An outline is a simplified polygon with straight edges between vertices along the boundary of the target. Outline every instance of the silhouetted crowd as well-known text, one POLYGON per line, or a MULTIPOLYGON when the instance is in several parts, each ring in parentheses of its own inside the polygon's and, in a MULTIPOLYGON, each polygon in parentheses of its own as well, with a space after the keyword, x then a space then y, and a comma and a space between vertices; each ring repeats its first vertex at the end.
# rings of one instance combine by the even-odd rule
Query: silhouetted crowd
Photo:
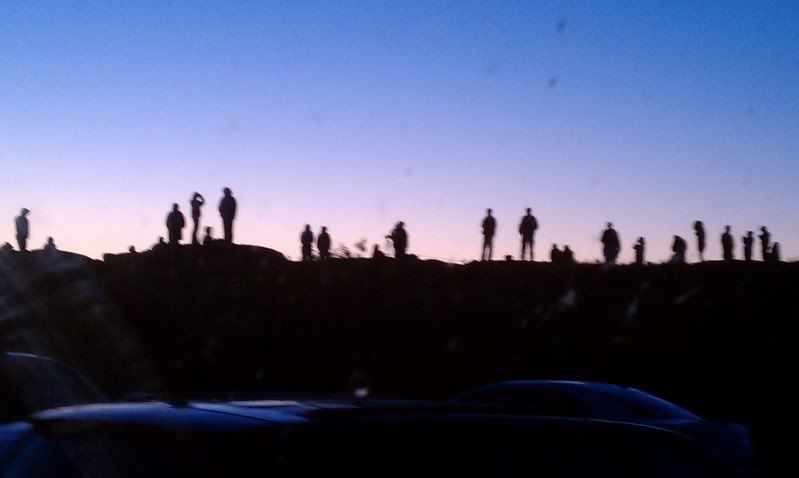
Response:
MULTIPOLYGON (((237 210, 237 202, 230 188, 225 187, 217 209, 223 224, 223 239, 214 239, 212 227, 206 225, 204 237, 199 238, 202 209, 206 203, 204 196, 198 192, 194 192, 189 201, 192 222, 191 245, 210 246, 217 243, 233 244, 233 227, 237 210)), ((314 244, 320 260, 330 258, 333 254, 331 250, 332 241, 327 227, 323 226, 316 237, 307 223, 300 234, 300 246, 302 261, 314 260, 314 244)), ((178 203, 174 203, 166 218, 167 240, 160 236, 152 249, 156 251, 179 245, 183 239, 186 221, 178 203)), ((517 227, 521 242, 520 261, 534 261, 535 235, 539 228, 539 223, 531 208, 527 208, 517 227)), ((604 262, 609 265, 616 264, 621 250, 621 239, 612 222, 608 222, 600 237, 604 262)), ((487 209, 486 215, 481 224, 483 237, 480 260, 489 261, 493 260, 494 245, 498 224, 492 209, 487 209)), ((405 228, 405 223, 400 221, 385 238, 391 242, 396 259, 408 258, 408 234, 405 228)), ((760 230, 761 257, 764 262, 781 262, 780 243, 771 243, 771 234, 764 225, 760 230)), ((15 219, 16 239, 20 251, 25 253, 30 235, 29 210, 24 207, 15 219)), ((687 264, 688 242, 683 238, 675 234, 672 245, 672 256, 668 263, 677 264, 687 264)), ((550 260, 553 264, 566 265, 575 263, 574 253, 568 244, 562 250, 554 243, 550 252, 550 260)), ((735 241, 729 224, 720 238, 723 261, 735 261, 735 241)), ((707 243, 704 223, 698 220, 693 223, 699 261, 704 262, 707 243)), ((752 261, 755 238, 753 231, 748 231, 742 238, 744 261, 752 261)), ((645 265, 646 241, 640 236, 633 245, 635 264, 645 265)), ((47 252, 58 251, 51 236, 42 249, 47 252)), ((372 257, 378 259, 386 257, 378 245, 374 245, 372 257)), ((0 247, 0 253, 7 253, 14 250, 12 245, 7 242, 0 247)), ((129 253, 136 253, 135 247, 129 246, 129 253)), ((366 241, 358 248, 366 251, 366 241)), ((350 257, 348 251, 344 251, 343 256, 350 257)))

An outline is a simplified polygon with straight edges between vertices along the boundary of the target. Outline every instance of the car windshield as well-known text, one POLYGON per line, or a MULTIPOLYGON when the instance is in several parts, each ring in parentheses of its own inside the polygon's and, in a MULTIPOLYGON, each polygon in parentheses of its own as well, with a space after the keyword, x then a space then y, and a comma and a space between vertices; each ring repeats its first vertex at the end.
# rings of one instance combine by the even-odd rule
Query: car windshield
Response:
POLYGON ((638 390, 626 388, 622 393, 606 392, 598 392, 605 396, 606 400, 616 405, 632 418, 651 420, 664 419, 697 419, 695 415, 680 407, 667 401, 638 390))

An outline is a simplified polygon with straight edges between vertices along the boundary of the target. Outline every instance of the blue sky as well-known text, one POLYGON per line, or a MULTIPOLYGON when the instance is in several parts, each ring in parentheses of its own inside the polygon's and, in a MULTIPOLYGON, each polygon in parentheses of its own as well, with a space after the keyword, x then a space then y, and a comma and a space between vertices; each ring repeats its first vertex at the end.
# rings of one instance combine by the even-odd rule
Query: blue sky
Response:
POLYGON ((625 260, 632 257, 631 243, 640 235, 647 237, 650 260, 666 259, 673 234, 683 235, 693 247, 692 222, 700 218, 707 224, 711 257, 721 256, 717 237, 728 223, 737 235, 767 224, 788 257, 799 257, 799 226, 795 215, 799 164, 799 2, 633 2, 423 1, 233 2, 8 2, 0 5, 0 199, 0 241, 13 239, 13 217, 23 205, 31 209, 32 241, 36 246, 52 235, 60 247, 98 257, 104 252, 149 247, 164 230, 164 219, 173 201, 186 210, 194 189, 210 199, 203 221, 222 232, 215 206, 223 186, 231 186, 241 205, 237 239, 298 255, 297 236, 305 223, 329 226, 335 244, 379 243, 397 219, 408 223, 412 253, 451 260, 471 259, 479 253, 479 224, 486 207, 493 207, 499 222, 497 254, 518 253, 516 227, 525 207, 532 207, 542 226, 535 249, 541 258, 553 243, 570 243, 582 261, 600 257, 599 234, 607 219, 621 231, 625 260))

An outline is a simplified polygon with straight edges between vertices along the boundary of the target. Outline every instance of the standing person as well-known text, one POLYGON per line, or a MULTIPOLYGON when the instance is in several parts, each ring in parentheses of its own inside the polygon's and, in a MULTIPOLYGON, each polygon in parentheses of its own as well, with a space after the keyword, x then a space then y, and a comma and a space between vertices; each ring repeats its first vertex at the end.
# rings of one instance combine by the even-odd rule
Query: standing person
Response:
POLYGON ((772 247, 769 255, 771 262, 780 262, 781 260, 780 245, 778 242, 775 242, 772 247))
POLYGON ((320 258, 325 259, 330 257, 331 238, 327 231, 327 227, 323 226, 317 238, 317 248, 319 252, 320 258))
POLYGON ((302 261, 308 261, 312 260, 312 247, 314 239, 314 236, 311 230, 311 226, 306 224, 305 228, 300 237, 301 245, 302 261))
POLYGON ((645 241, 643 237, 639 237, 637 241, 633 247, 635 254, 635 263, 638 265, 643 265, 645 261, 645 241))
POLYGON ((182 237, 182 231, 185 226, 185 219, 182 213, 179 209, 179 205, 176 203, 172 206, 172 210, 168 215, 166 221, 166 225, 168 232, 168 240, 170 245, 178 245, 182 237))
POLYGON ((702 221, 697 220, 694 224, 694 228, 697 239, 697 245, 699 253, 700 262, 704 262, 704 253, 706 246, 706 237, 704 225, 702 221))
POLYGON ((685 264, 686 260, 687 242, 679 236, 675 235, 672 250, 675 253, 671 260, 671 263, 676 264, 685 264))
POLYGON ((492 209, 488 208, 487 211, 487 215, 482 222, 482 233, 484 238, 481 255, 481 260, 492 260, 493 252, 493 241, 497 224, 495 219, 492 215, 492 209))
POLYGON ((761 233, 759 236, 761 242, 761 246, 762 256, 763 260, 766 261, 768 257, 770 249, 770 239, 771 235, 770 234, 764 225, 761 229, 761 233))
POLYGON ((613 227, 612 223, 608 221, 607 227, 603 232, 601 239, 603 246, 603 255, 607 264, 615 264, 621 248, 620 240, 617 232, 613 227))
POLYGON ((534 236, 539 226, 536 218, 531 214, 531 208, 526 208, 526 214, 522 219, 519 226, 519 232, 522 237, 521 256, 521 261, 525 260, 525 252, 529 247, 530 255, 530 261, 534 261, 534 236))
POLYGON ((194 193, 190 201, 191 210, 191 214, 193 222, 192 240, 192 244, 197 245, 199 244, 198 234, 199 228, 199 222, 201 215, 201 208, 206 202, 204 197, 198 192, 194 192, 194 193))
POLYGON ((561 259, 563 264, 567 265, 571 265, 575 263, 574 253, 568 245, 564 245, 564 249, 561 253, 561 259))
POLYGON ((390 234, 385 237, 392 241, 395 252, 395 258, 399 259, 405 257, 408 245, 408 238, 406 230, 404 228, 404 222, 398 222, 390 234))
POLYGON ((553 244, 551 249, 550 252, 550 262, 554 265, 560 264, 562 259, 562 254, 563 254, 558 247, 557 244, 553 244))
POLYGON ((27 217, 30 212, 27 208, 22 208, 19 216, 17 216, 15 220, 16 234, 17 241, 19 246, 19 250, 23 252, 27 251, 27 241, 30 234, 29 221, 27 217))
POLYGON ((727 225, 721 239, 722 248, 723 252, 723 257, 724 261, 734 261, 734 241, 733 237, 731 233, 731 226, 727 225))
POLYGON ((743 236, 742 240, 744 247, 744 259, 748 262, 752 260, 752 256, 754 241, 753 231, 748 231, 746 236, 743 236))
POLYGON ((205 229, 205 235, 203 239, 202 245, 205 246, 210 246, 214 240, 213 237, 212 231, 212 227, 208 226, 205 229))
POLYGON ((218 208, 223 222, 224 236, 224 241, 231 245, 233 241, 233 224, 237 210, 237 200, 232 196, 232 192, 230 188, 226 187, 222 190, 224 195, 221 200, 218 208))

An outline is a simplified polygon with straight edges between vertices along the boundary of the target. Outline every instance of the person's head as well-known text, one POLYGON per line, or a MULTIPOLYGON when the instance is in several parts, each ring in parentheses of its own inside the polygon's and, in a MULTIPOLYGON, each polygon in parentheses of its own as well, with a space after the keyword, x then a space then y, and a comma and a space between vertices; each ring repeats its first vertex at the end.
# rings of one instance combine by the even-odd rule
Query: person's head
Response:
POLYGON ((486 210, 488 216, 491 216, 492 214, 492 209, 490 208, 488 208, 487 211, 486 210))
POLYGON ((768 229, 764 226, 763 226, 759 229, 763 232, 766 232, 767 230, 768 229))
POLYGON ((30 212, 30 210, 26 208, 22 208, 20 214, 21 216, 26 217, 30 212))
POLYGON ((136 251, 136 250, 135 246, 131 245, 128 249, 129 253, 135 253, 136 251))
POLYGON ((612 229, 613 228, 613 224, 612 222, 608 222, 606 225, 608 229, 612 229))
POLYGON ((747 231, 747 235, 748 237, 752 237, 753 235, 753 231, 747 231))
POLYGON ((552 245, 552 249, 555 250, 559 249, 558 248, 558 246, 557 245, 553 243, 552 245))
POLYGON ((306 224, 304 228, 306 232, 311 230, 311 226, 308 224, 306 224))
POLYGON ((205 228, 206 234, 210 236, 212 232, 212 227, 208 226, 205 228))
POLYGON ((697 231, 698 230, 703 228, 703 222, 698 220, 696 222, 695 220, 694 227, 697 231))
POLYGON ((639 243, 643 244, 645 241, 643 237, 639 237, 638 240, 639 243))
POLYGON ((327 232, 327 228, 326 226, 322 226, 321 230, 323 234, 324 233, 327 232))
POLYGON ((398 222, 396 227, 400 229, 403 228, 404 228, 405 225, 404 222, 400 221, 401 222, 398 222))
POLYGON ((529 208, 526 208, 526 214, 529 215, 530 215, 532 211, 531 212, 531 208, 527 207, 529 208))
POLYGON ((731 230, 731 226, 730 225, 726 225, 725 227, 725 231, 726 233, 730 233, 731 230))
POLYGON ((174 203, 172 207, 172 210, 176 212, 179 210, 179 205, 176 203, 174 203))
POLYGON ((52 245, 54 244, 54 240, 53 237, 48 237, 47 239, 47 243, 48 245, 52 245))
POLYGON ((564 251, 572 252, 571 251, 571 250, 569 246, 567 245, 565 246, 564 247, 564 251))
POLYGON ((159 236, 158 238, 158 242, 159 244, 164 243, 164 238, 163 236, 159 236))
POLYGON ((229 187, 225 187, 223 190, 223 192, 224 196, 228 197, 232 195, 232 191, 231 190, 229 187))

